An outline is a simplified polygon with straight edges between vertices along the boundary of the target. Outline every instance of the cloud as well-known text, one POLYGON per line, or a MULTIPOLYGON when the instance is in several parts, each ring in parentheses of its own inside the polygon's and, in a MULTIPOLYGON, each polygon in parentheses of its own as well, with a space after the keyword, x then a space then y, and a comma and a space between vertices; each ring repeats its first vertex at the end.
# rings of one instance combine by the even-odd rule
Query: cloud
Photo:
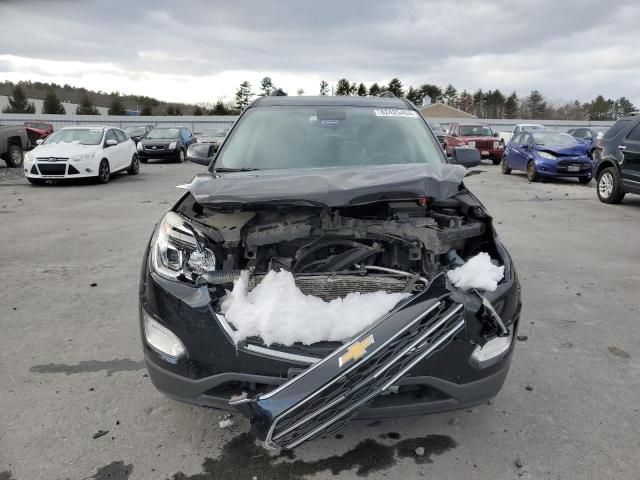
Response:
POLYGON ((634 1, 620 0, 614 8, 604 8, 601 1, 587 0, 521 2, 505 1, 404 1, 368 2, 348 0, 337 2, 210 2, 201 0, 181 5, 169 0, 145 1, 111 0, 107 2, 66 0, 54 3, 37 1, 3 2, 0 6, 3 27, 0 32, 0 70, 6 79, 27 79, 68 83, 104 90, 146 94, 173 101, 211 101, 220 96, 232 96, 238 83, 247 78, 256 88, 261 77, 269 74, 276 84, 293 93, 300 87, 307 93, 317 93, 320 79, 335 83, 341 76, 362 83, 386 82, 397 75, 405 85, 426 83, 453 84, 460 89, 495 88, 523 93, 537 88, 553 99, 589 99, 600 93, 612 97, 627 96, 640 105, 636 23, 640 10, 634 1))

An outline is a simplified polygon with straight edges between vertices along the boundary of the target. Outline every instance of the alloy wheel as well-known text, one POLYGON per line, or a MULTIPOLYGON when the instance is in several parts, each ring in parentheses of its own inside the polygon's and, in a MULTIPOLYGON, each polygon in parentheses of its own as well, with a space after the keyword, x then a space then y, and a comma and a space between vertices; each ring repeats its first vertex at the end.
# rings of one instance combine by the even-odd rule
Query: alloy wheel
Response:
POLYGON ((599 191, 602 197, 606 198, 610 197, 613 191, 614 181, 612 176, 609 172, 605 172, 605 173, 601 175, 598 185, 599 191))
POLYGON ((101 182, 102 183, 106 183, 109 181, 110 177, 110 170, 109 165, 107 161, 103 160, 100 164, 99 171, 99 178, 101 182))

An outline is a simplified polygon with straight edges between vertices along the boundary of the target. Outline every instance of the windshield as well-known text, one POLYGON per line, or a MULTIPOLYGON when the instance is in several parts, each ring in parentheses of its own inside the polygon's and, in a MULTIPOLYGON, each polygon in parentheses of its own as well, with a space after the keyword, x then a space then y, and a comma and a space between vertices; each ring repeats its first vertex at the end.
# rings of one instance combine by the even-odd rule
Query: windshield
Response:
POLYGON ((44 123, 28 122, 23 122, 26 127, 43 130, 47 130, 49 129, 49 125, 44 123))
POLYGON ((460 126, 460 136, 494 136, 491 128, 487 126, 483 126, 477 125, 479 126, 460 126))
POLYGON ((218 155, 214 168, 249 169, 279 169, 419 163, 442 163, 441 150, 422 119, 417 112, 408 109, 343 106, 321 107, 302 106, 274 107, 254 108, 245 113, 218 155))
POLYGON ((139 136, 144 135, 146 131, 145 127, 127 127, 123 130, 130 136, 139 136))
POLYGON ((546 145, 550 146, 565 145, 573 145, 579 143, 574 137, 566 133, 548 132, 537 132, 532 134, 536 145, 546 145))
POLYGON ((44 143, 45 144, 49 144, 72 143, 88 145, 96 145, 100 143, 103 135, 103 129, 91 129, 86 128, 82 129, 66 129, 60 130, 48 136, 44 143))
POLYGON ((151 139, 177 139, 179 135, 179 128, 155 128, 149 132, 146 136, 146 138, 151 139))
POLYGON ((207 137, 213 137, 222 138, 226 136, 226 130, 222 129, 205 129, 202 134, 202 136, 207 137))

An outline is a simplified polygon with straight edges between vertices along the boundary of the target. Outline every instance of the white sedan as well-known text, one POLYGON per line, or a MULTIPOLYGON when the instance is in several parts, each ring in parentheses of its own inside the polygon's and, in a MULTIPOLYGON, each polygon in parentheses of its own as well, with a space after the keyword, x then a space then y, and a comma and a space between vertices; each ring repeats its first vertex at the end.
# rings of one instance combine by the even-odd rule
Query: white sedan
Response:
POLYGON ((126 170, 128 174, 136 175, 139 170, 139 162, 134 141, 123 131, 117 128, 104 126, 74 126, 63 128, 50 135, 35 148, 26 154, 24 158, 25 176, 30 183, 37 185, 44 184, 46 180, 51 180, 93 177, 100 183, 107 183, 114 173, 126 170))

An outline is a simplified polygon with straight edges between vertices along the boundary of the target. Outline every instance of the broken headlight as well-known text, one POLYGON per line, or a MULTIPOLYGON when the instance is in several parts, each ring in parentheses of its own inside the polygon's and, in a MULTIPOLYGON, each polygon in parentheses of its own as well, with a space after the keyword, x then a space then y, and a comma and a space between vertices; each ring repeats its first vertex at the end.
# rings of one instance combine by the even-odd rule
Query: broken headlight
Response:
POLYGON ((173 212, 167 212, 158 226, 151 243, 152 252, 150 257, 153 270, 163 277, 170 279, 179 279, 194 282, 200 276, 215 270, 216 266, 216 261, 214 253, 208 246, 208 239, 200 230, 189 223, 181 216, 173 212))

